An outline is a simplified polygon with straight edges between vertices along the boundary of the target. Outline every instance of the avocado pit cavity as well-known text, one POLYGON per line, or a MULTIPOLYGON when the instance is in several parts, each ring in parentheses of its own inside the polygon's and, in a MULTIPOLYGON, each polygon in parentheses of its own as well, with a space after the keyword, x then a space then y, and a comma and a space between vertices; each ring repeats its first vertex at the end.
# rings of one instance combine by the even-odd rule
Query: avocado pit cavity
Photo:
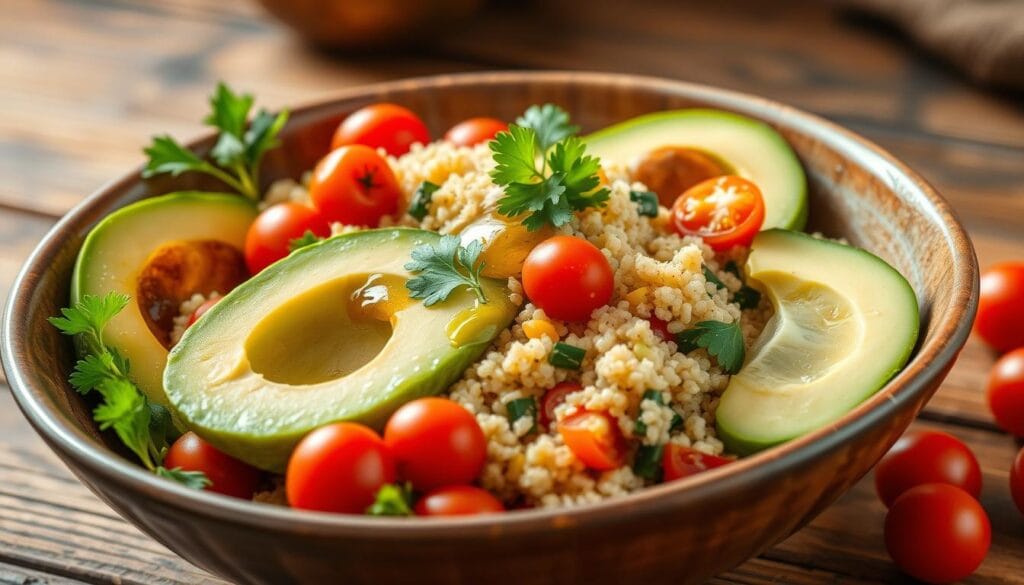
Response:
POLYGON ((676 146, 662 146, 648 152, 638 161, 632 177, 636 180, 643 183, 658 195, 661 206, 671 207, 679 195, 691 187, 705 180, 725 174, 729 174, 733 171, 727 164, 709 154, 693 148, 676 146))

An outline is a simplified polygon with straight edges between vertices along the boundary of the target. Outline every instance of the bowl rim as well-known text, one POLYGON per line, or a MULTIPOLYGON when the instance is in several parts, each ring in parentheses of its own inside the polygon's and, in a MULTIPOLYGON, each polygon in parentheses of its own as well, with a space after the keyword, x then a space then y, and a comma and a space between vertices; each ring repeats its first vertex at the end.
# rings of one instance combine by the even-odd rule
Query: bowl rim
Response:
MULTIPOLYGON (((12 285, 3 315, 0 351, 11 390, 25 417, 58 455, 112 482, 156 501, 230 523, 327 536, 365 539, 416 540, 426 537, 468 541, 500 534, 528 534, 546 527, 601 527, 621 522, 626 516, 656 514, 703 499, 716 490, 751 482, 754 477, 777 476, 849 440, 911 402, 952 364, 970 333, 978 299, 978 265, 971 241, 953 209, 922 177, 878 145, 819 116, 765 98, 695 83, 627 74, 569 71, 501 71, 433 75, 359 86, 303 102, 291 114, 318 114, 317 110, 348 100, 372 99, 377 95, 401 90, 469 86, 504 86, 535 82, 571 86, 601 85, 639 88, 666 95, 679 95, 747 113, 758 119, 794 127, 839 150, 885 168, 892 180, 891 189, 902 189, 938 227, 953 256, 950 310, 931 314, 937 333, 919 346, 906 365, 882 389, 830 425, 734 463, 683 480, 651 486, 626 496, 568 508, 522 510, 512 514, 407 520, 402 518, 358 516, 306 511, 246 501, 184 487, 158 477, 88 438, 84 432, 66 424, 43 400, 44 391, 31 388, 28 371, 21 364, 29 332, 22 316, 40 279, 40 270, 63 249, 65 231, 82 222, 98 207, 109 205, 118 193, 140 179, 141 165, 95 191, 72 209, 53 226, 29 256, 12 285)), ((189 149, 213 140, 212 130, 186 143, 189 149)))

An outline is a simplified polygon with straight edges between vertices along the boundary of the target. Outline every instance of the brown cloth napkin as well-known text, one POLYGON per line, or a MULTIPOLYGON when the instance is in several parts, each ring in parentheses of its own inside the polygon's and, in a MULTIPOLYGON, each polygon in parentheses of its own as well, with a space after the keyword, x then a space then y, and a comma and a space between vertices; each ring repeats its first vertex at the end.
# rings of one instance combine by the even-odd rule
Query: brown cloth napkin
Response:
POLYGON ((840 0, 840 4, 875 15, 891 22, 906 32, 928 50, 941 56, 977 80, 985 84, 1024 89, 1024 0, 840 0))

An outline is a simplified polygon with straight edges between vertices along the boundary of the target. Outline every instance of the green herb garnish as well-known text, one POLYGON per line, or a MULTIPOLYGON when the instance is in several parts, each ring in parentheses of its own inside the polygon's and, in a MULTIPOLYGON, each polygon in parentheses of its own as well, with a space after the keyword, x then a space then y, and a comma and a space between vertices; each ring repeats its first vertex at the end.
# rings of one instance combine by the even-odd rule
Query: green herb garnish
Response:
POLYGON ((583 360, 586 354, 586 350, 563 342, 558 342, 554 346, 549 357, 549 363, 558 368, 576 370, 580 369, 583 360))
POLYGON ((414 249, 411 254, 413 260, 404 266, 407 271, 420 273, 417 276, 407 281, 406 285, 413 298, 422 299, 425 306, 430 306, 447 299, 454 290, 464 285, 474 292, 481 303, 487 303, 481 281, 481 273, 485 265, 479 258, 482 251, 482 244, 478 240, 462 247, 459 236, 445 235, 435 244, 423 244, 414 249))
POLYGON ((740 280, 742 284, 741 288, 732 295, 732 302, 737 303, 742 310, 753 309, 759 305, 761 298, 761 293, 757 290, 747 285, 740 270, 735 261, 730 260, 724 267, 725 270, 732 273, 740 280))
POLYGON ((549 103, 541 106, 535 105, 528 108, 516 121, 516 125, 533 130, 536 138, 536 143, 541 152, 545 152, 553 145, 566 138, 574 135, 579 131, 579 127, 571 124, 568 112, 553 104, 549 103))
POLYGON ((198 471, 186 471, 179 468, 168 469, 163 467, 158 467, 153 471, 156 475, 180 483, 186 487, 199 490, 204 489, 212 485, 212 481, 203 473, 198 471))
POLYGON ((166 469, 161 466, 167 449, 168 436, 173 433, 169 412, 159 404, 151 403, 130 379, 128 361, 105 343, 103 333, 108 323, 129 304, 130 296, 110 291, 106 296, 85 295, 74 307, 61 309, 62 316, 49 318, 49 322, 64 334, 77 337, 82 355, 69 378, 69 383, 83 396, 95 391, 101 395, 103 401, 93 410, 93 415, 101 430, 113 429, 123 444, 136 455, 146 468, 160 476, 172 479, 190 487, 202 488, 210 484, 202 473, 166 469))
POLYGON ((289 242, 288 247, 289 253, 293 252, 297 250, 320 242, 322 239, 314 234, 311 230, 306 230, 304 234, 301 237, 293 239, 289 242))
POLYGON ((412 486, 408 482, 402 485, 396 484, 383 484, 376 494, 375 501, 366 509, 365 514, 376 516, 414 516, 411 505, 412 499, 412 486))
MULTIPOLYGON (((655 390, 649 389, 642 395, 641 405, 643 401, 651 400, 660 406, 664 404, 662 392, 655 390)), ((647 430, 647 426, 638 415, 634 428, 634 435, 642 439, 646 434, 647 430)))
POLYGON ((414 193, 407 211, 408 214, 418 221, 422 221, 427 214, 433 193, 438 190, 440 186, 428 181, 423 181, 419 186, 414 193))
POLYGON ((648 191, 637 191, 631 190, 629 195, 631 201, 637 204, 639 215, 653 218, 658 216, 659 208, 659 201, 657 196, 654 192, 648 191))
POLYGON ((706 265, 702 265, 702 271, 705 278, 707 282, 711 283, 718 288, 725 289, 727 288, 721 280, 717 276, 714 272, 709 269, 706 265))
POLYGON ((167 135, 153 137, 151 145, 143 150, 149 159, 143 172, 144 178, 167 173, 175 176, 188 171, 199 172, 215 177, 244 196, 255 201, 260 198, 259 187, 260 164, 264 153, 280 144, 277 136, 290 115, 284 110, 275 115, 262 109, 248 122, 254 99, 250 94, 236 94, 222 81, 210 99, 211 111, 203 122, 219 131, 216 143, 209 153, 216 164, 203 160, 167 135))
POLYGON ((712 320, 706 320, 698 323, 691 328, 676 334, 676 340, 679 350, 684 353, 688 353, 702 347, 707 350, 708 354, 716 358, 723 371, 730 374, 738 372, 742 365, 745 357, 745 349, 742 332, 738 322, 728 323, 712 320))
POLYGON ((662 462, 664 451, 664 445, 641 445, 638 449, 635 455, 633 467, 634 474, 642 478, 657 482, 661 481, 663 472, 662 467, 662 462))
POLYGON ((519 419, 528 416, 532 423, 529 433, 534 433, 537 429, 537 403, 534 397, 525 397, 512 400, 506 404, 507 413, 509 422, 513 424, 519 419))

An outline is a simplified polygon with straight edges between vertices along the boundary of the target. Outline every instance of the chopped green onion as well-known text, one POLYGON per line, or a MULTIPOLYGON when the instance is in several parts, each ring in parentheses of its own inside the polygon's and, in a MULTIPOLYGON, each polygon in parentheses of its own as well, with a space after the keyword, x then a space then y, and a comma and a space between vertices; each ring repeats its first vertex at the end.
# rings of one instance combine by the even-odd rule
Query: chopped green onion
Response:
POLYGON ((717 288, 721 288, 723 289, 727 288, 721 280, 704 264, 702 267, 703 274, 707 282, 714 284, 717 288))
POLYGON ((670 433, 675 431, 683 427, 684 422, 682 417, 677 412, 673 412, 673 416, 670 422, 670 433))
POLYGON ((662 461, 664 449, 664 445, 641 445, 637 451, 634 461, 633 470, 636 475, 643 478, 657 482, 661 482, 662 472, 662 461))
POLYGON ((653 192, 649 191, 634 191, 630 190, 630 200, 636 203, 638 207, 638 212, 641 216, 652 217, 657 217, 659 209, 659 203, 657 195, 653 192))
POLYGON ((517 398, 509 402, 506 406, 509 421, 513 424, 517 422, 520 418, 529 417, 532 423, 529 433, 533 433, 537 431, 537 405, 536 401, 533 397, 517 398))
POLYGON ((559 342, 555 344, 549 357, 549 363, 559 368, 576 370, 580 369, 583 360, 586 354, 586 350, 563 342, 559 342))
POLYGON ((420 222, 426 215, 432 196, 441 186, 428 181, 423 181, 414 193, 409 207, 407 213, 420 222))
MULTIPOLYGON (((664 405, 662 392, 648 388, 643 395, 641 401, 641 405, 643 401, 650 400, 659 405, 664 405)), ((634 435, 642 439, 646 434, 647 430, 647 426, 638 415, 634 428, 634 435)))

